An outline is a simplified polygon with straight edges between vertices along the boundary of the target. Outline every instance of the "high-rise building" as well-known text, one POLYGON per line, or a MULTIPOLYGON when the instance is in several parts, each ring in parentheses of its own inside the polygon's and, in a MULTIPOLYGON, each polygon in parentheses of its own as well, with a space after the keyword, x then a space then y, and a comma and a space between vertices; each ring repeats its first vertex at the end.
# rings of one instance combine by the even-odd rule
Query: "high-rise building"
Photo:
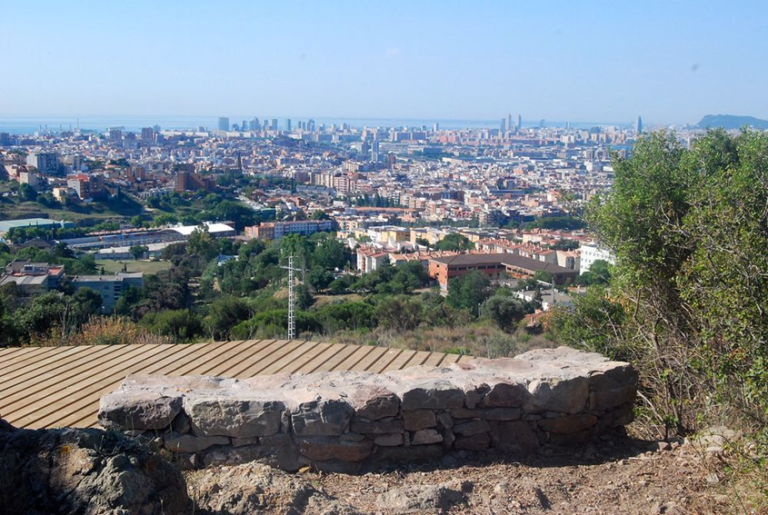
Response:
POLYGON ((285 131, 290 132, 291 132, 292 128, 291 118, 290 120, 289 118, 285 120, 285 131))
POLYGON ((636 124, 635 129, 637 134, 641 134, 643 131, 643 122, 641 117, 639 115, 636 122, 636 124))
POLYGON ((241 130, 243 131, 247 131, 249 128, 249 123, 245 120, 243 120, 241 126, 241 130))
POLYGON ((142 128, 141 131, 141 139, 146 142, 148 142, 154 140, 154 130, 150 127, 146 127, 148 128, 142 128))
POLYGON ((378 163, 379 159, 379 141, 375 138, 372 144, 371 158, 371 162, 378 163))
POLYGON ((507 129, 506 124, 506 119, 504 118, 502 118, 500 122, 500 130, 502 133, 506 132, 507 129))
POLYGON ((257 131, 261 130, 261 127, 260 122, 258 118, 253 118, 250 123, 250 130, 253 131, 257 131))
POLYGON ((517 121, 517 129, 520 130, 522 129, 522 118, 520 114, 518 114, 517 121))
POLYGON ((433 132, 438 132, 440 130, 439 123, 437 122, 435 122, 433 126, 433 132))
POLYGON ((218 130, 223 131, 229 131, 230 127, 229 117, 219 117, 218 122, 218 130))
POLYGON ((511 113, 508 113, 506 121, 506 131, 512 131, 512 117, 511 113))
POLYGON ((278 128, 278 120, 273 118, 271 121, 271 130, 272 130, 276 131, 278 128))

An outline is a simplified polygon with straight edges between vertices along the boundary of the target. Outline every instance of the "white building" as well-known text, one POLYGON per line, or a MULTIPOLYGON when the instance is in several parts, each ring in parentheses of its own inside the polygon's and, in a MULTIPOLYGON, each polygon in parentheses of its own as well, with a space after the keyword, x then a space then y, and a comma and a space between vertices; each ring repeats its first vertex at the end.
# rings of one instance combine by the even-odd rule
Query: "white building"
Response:
POLYGON ((588 271, 593 263, 598 260, 604 260, 611 264, 615 264, 615 256, 608 250, 595 243, 588 244, 582 244, 580 247, 581 256, 580 261, 580 274, 583 274, 588 271))

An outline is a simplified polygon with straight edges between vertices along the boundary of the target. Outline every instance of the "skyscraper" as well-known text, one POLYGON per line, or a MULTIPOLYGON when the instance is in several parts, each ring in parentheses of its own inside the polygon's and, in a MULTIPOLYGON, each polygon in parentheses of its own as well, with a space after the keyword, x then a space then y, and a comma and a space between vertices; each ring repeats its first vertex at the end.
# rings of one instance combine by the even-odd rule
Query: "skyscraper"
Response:
POLYGON ((288 133, 289 132, 292 130, 292 126, 291 119, 286 119, 285 122, 285 129, 288 133))
POLYGON ((276 119, 271 119, 271 130, 275 130, 275 132, 278 128, 278 120, 276 119))
POLYGON ((522 126, 522 118, 520 114, 518 114, 517 121, 517 129, 520 130, 521 130, 522 126))
POLYGON ((229 131, 230 127, 229 117, 219 117, 218 122, 218 130, 223 131, 229 131))
POLYGON ((506 119, 504 118, 502 118, 500 122, 500 130, 502 133, 506 132, 507 129, 506 124, 506 119))
POLYGON ((512 117, 511 113, 508 113, 506 121, 506 131, 512 131, 512 117))
POLYGON ((639 115, 636 122, 636 124, 635 129, 637 134, 641 134, 643 131, 643 124, 642 119, 639 115))

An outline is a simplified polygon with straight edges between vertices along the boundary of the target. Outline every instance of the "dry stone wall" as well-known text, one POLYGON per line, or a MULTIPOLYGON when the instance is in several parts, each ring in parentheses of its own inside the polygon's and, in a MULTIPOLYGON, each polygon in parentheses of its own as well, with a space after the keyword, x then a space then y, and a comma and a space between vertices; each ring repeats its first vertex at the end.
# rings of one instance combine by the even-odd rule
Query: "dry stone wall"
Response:
POLYGON ((367 462, 437 459, 451 450, 536 452, 542 444, 580 444, 607 430, 631 422, 638 375, 628 363, 610 361, 601 355, 563 348, 530 351, 515 358, 483 359, 442 367, 415 367, 384 374, 361 372, 327 372, 298 375, 261 376, 243 380, 209 377, 128 376, 119 390, 101 398, 99 420, 102 426, 144 439, 176 456, 181 466, 192 468, 260 461, 292 472, 308 464, 322 470, 354 472, 367 462))

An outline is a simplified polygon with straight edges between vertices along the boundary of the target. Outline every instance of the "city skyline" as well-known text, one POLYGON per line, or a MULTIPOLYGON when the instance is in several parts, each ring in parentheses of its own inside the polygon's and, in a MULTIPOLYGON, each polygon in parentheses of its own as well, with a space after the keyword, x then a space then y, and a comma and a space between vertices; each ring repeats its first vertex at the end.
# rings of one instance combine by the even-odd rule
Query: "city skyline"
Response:
POLYGON ((648 3, 616 7, 600 1, 578 4, 551 2, 546 6, 485 2, 467 4, 446 2, 363 4, 341 2, 313 6, 289 1, 278 5, 233 1, 215 5, 199 2, 168 2, 158 5, 143 1, 119 6, 96 2, 44 2, 6 5, 0 25, 0 45, 15 49, 6 53, 6 65, 20 80, 5 81, 0 92, 0 117, 69 116, 179 116, 201 113, 214 117, 241 112, 282 113, 281 117, 313 112, 315 118, 384 119, 454 119, 493 120, 508 113, 530 113, 530 119, 631 123, 640 115, 651 124, 693 124, 706 114, 724 113, 768 118, 760 87, 768 80, 768 71, 757 65, 768 50, 768 43, 759 35, 768 15, 761 2, 742 2, 737 10, 717 2, 648 3))

